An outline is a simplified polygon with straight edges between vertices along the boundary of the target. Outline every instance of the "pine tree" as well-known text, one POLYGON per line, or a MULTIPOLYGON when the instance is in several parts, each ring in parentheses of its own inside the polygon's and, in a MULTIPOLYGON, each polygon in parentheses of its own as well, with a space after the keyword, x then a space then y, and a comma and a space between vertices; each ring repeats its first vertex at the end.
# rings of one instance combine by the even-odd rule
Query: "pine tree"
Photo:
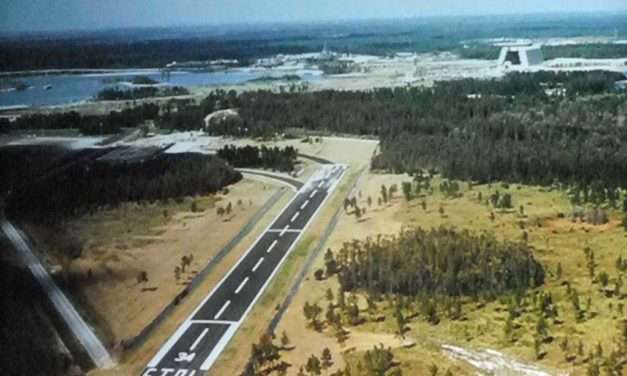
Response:
POLYGON ((286 332, 284 331, 283 330, 281 337, 281 345, 283 349, 287 348, 290 344, 291 343, 289 338, 286 332))
POLYGON ((327 369, 331 367, 333 363, 332 359, 332 355, 330 351, 326 346, 323 350, 321 357, 322 363, 322 369, 326 370, 327 369))
POLYGON ((320 361, 316 356, 312 354, 308 359, 305 368, 306 371, 312 375, 320 375, 321 373, 321 365, 320 361))

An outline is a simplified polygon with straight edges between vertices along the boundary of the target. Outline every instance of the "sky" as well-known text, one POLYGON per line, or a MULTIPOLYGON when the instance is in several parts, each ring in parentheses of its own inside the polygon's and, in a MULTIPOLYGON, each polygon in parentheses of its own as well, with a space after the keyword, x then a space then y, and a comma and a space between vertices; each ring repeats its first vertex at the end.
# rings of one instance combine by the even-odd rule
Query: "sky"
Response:
POLYGON ((193 25, 215 25, 268 22, 288 22, 391 18, 428 16, 514 14, 570 12, 627 12, 627 0, 518 0, 514 1, 492 0, 0 0, 0 31, 18 32, 52 30, 95 29, 129 27, 178 26, 193 25))

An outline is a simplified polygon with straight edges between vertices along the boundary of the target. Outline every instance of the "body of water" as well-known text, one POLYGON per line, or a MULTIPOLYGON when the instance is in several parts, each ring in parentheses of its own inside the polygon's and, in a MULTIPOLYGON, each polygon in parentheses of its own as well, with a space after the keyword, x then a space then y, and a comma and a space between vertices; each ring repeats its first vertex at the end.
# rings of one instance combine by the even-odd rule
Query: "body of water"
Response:
MULTIPOLYGON (((39 107, 71 104, 93 99, 102 89, 118 85, 118 81, 130 81, 136 76, 144 76, 168 85, 190 87, 194 86, 231 85, 241 84, 254 79, 271 75, 280 75, 278 71, 234 69, 229 71, 213 72, 172 72, 168 80, 164 80, 158 70, 133 70, 111 73, 86 74, 40 75, 11 78, 11 80, 23 82, 29 86, 26 90, 16 91, 0 91, 0 107, 15 106, 39 107)), ((314 80, 320 75, 314 71, 298 72, 304 81, 314 80)))

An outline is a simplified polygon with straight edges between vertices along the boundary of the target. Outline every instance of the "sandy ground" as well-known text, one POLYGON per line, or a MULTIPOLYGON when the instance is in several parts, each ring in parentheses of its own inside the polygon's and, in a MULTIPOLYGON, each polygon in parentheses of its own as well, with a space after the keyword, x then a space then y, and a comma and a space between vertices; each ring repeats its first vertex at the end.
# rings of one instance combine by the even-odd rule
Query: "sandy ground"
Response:
MULTIPOLYGON (((187 202, 180 212, 170 212, 165 224, 155 228, 149 224, 139 229, 125 217, 133 216, 133 208, 119 209, 102 213, 73 222, 68 226, 88 240, 82 257, 71 263, 69 272, 79 277, 84 298, 88 306, 95 312, 114 347, 121 341, 135 336, 147 324, 184 288, 189 280, 231 239, 278 188, 270 184, 246 179, 229 187, 230 193, 199 201, 205 210, 199 214, 190 212, 191 199, 187 202), (193 255, 193 261, 180 276, 180 280, 176 282, 174 268, 181 265, 181 257, 193 255), (226 206, 229 201, 233 204, 233 213, 228 218, 216 216, 216 205, 226 206), (148 282, 138 283, 137 276, 142 271, 147 272, 148 282), (240 199, 243 205, 236 204, 240 199)), ((163 215, 158 210, 156 215, 163 215)))

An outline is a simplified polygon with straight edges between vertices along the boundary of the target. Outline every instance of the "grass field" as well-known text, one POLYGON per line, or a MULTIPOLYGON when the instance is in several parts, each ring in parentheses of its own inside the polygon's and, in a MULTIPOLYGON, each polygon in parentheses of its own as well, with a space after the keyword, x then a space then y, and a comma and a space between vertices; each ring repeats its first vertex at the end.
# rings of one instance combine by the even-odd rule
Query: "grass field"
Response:
MULTIPOLYGON (((343 242, 386 234, 394 234, 406 226, 429 228, 441 226, 452 226, 476 232, 489 231, 499 238, 521 242, 525 231, 535 257, 543 264, 547 275, 544 285, 528 292, 524 311, 514 322, 513 334, 506 338, 504 328, 508 314, 506 302, 497 300, 484 304, 465 298, 463 305, 464 319, 451 320, 441 311, 439 325, 431 325, 419 315, 410 320, 406 336, 417 343, 412 348, 402 348, 402 341, 395 337, 396 325, 391 307, 386 302, 380 303, 378 310, 387 318, 382 322, 369 322, 353 327, 345 345, 329 347, 337 358, 344 352, 343 361, 354 363, 363 356, 363 351, 380 342, 395 349, 394 354, 404 374, 428 374, 435 363, 442 375, 449 368, 453 374, 473 374, 472 368, 462 362, 450 360, 441 352, 440 345, 446 343, 469 349, 495 349, 516 360, 538 366, 550 374, 569 372, 574 375, 587 374, 589 352, 597 352, 599 343, 606 355, 615 347, 624 314, 625 296, 607 296, 595 278, 603 271, 609 275, 608 287, 613 287, 623 273, 617 270, 614 263, 619 256, 627 257, 627 239, 620 220, 621 214, 618 209, 607 209, 609 222, 600 226, 570 220, 572 208, 565 191, 543 187, 497 184, 472 186, 462 182, 461 197, 448 198, 438 190, 441 179, 436 177, 432 180, 433 191, 407 202, 399 191, 390 204, 377 205, 381 184, 389 185, 410 181, 410 177, 401 175, 369 174, 362 185, 358 205, 369 209, 359 220, 349 212, 344 214, 328 246, 337 250, 343 242), (558 320, 548 320, 548 338, 540 347, 540 360, 536 356, 534 340, 537 318, 531 303, 534 292, 540 290, 551 294, 558 312, 558 320), (494 208, 488 203, 490 195, 496 191, 512 194, 514 208, 503 210, 494 208), (565 285, 567 281, 578 293, 585 318, 578 322, 565 285), (594 278, 590 278, 584 251, 587 246, 595 253, 594 278), (373 205, 368 207, 367 196, 372 197, 373 205), (579 352, 579 341, 583 346, 583 356, 579 352), (557 276, 558 264, 561 269, 561 278, 557 276), (423 199, 426 203, 426 211, 422 205, 423 199), (566 337, 569 345, 563 344, 566 337)), ((333 337, 329 329, 319 333, 303 328, 306 324, 301 312, 304 302, 317 302, 324 308, 327 304, 324 297, 327 287, 335 291, 338 285, 335 278, 316 282, 312 277, 300 291, 292 311, 283 321, 280 328, 292 329, 292 335, 302 339, 298 347, 316 349, 298 356, 286 355, 291 364, 304 364, 310 353, 320 353, 315 344, 333 337)), ((365 311, 364 299, 360 299, 360 307, 365 311)), ((320 258, 318 268, 323 265, 320 258)))

